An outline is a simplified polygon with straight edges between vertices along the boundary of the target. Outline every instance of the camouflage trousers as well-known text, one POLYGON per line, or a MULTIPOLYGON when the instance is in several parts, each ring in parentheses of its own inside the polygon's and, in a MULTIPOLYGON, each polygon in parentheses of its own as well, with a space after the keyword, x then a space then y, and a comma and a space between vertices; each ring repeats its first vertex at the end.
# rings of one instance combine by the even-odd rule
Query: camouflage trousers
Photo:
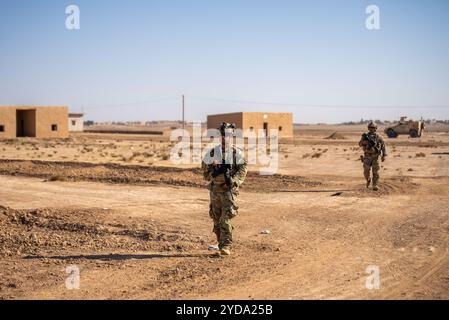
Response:
MULTIPOLYGON (((230 249, 232 245, 233 241, 233 227, 230 221, 238 214, 238 208, 230 193, 231 192, 224 192, 210 191, 210 216, 213 220, 214 224, 213 231, 216 235, 220 250, 221 249, 230 249)), ((237 194, 233 192, 233 197, 236 198, 237 194)))
POLYGON ((373 186, 377 186, 379 179, 380 164, 379 163, 379 155, 375 154, 376 155, 365 155, 363 164, 364 170, 364 175, 367 181, 371 181, 371 167, 372 169, 372 178, 373 186))

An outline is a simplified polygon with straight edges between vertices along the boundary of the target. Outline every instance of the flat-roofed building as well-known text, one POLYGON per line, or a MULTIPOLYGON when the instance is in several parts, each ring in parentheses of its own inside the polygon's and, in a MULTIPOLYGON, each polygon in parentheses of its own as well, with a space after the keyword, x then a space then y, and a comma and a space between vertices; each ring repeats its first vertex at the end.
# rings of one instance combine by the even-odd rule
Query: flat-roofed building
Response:
POLYGON ((208 129, 215 129, 219 127, 222 122, 235 123, 237 128, 243 130, 246 137, 246 132, 254 131, 257 135, 259 129, 265 130, 265 135, 269 135, 271 129, 277 129, 279 132, 279 137, 293 137, 293 117, 292 113, 274 112, 239 112, 237 113, 231 113, 212 115, 207 116, 207 125, 208 129))
POLYGON ((68 126, 69 132, 83 132, 84 130, 84 114, 82 113, 69 113, 68 116, 68 126))
POLYGON ((20 137, 53 138, 64 138, 68 136, 68 107, 63 106, 57 107, 35 106, 0 106, 0 139, 10 139, 20 137))

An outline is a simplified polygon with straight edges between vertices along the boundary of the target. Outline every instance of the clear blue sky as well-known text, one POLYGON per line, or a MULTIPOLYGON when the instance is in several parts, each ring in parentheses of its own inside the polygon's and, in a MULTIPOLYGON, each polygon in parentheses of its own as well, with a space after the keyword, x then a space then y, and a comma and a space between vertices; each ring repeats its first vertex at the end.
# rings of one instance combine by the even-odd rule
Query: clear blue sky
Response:
POLYGON ((335 122, 364 119, 392 119, 404 115, 417 117, 449 119, 449 101, 449 0, 369 0, 268 1, 262 0, 121 0, 1 0, 0 8, 0 105, 32 104, 39 105, 68 105, 74 112, 83 109, 91 120, 142 120, 181 119, 181 94, 187 95, 187 120, 205 120, 207 114, 240 111, 293 111, 295 122, 335 122), (71 4, 79 5, 81 12, 81 31, 70 31, 65 28, 65 7, 71 4), (380 6, 381 30, 371 32, 365 28, 365 9, 370 3, 380 6), (243 101, 274 102, 269 104, 198 99, 200 97, 243 101), (385 108, 347 108, 343 106, 380 106, 385 108), (400 109, 393 106, 416 106, 410 109, 400 109), (333 108, 321 108, 316 105, 338 106, 333 108))

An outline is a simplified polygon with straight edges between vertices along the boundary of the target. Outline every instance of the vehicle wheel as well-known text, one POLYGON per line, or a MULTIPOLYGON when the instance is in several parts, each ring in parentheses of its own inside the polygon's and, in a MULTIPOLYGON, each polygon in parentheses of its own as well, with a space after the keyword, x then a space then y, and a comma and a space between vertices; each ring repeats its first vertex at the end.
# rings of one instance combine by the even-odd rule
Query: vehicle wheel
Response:
POLYGON ((386 131, 388 137, 391 138, 395 138, 397 137, 397 133, 392 129, 388 129, 387 132, 386 131))
POLYGON ((417 130, 413 129, 409 132, 411 138, 416 138, 418 137, 418 133, 417 130))

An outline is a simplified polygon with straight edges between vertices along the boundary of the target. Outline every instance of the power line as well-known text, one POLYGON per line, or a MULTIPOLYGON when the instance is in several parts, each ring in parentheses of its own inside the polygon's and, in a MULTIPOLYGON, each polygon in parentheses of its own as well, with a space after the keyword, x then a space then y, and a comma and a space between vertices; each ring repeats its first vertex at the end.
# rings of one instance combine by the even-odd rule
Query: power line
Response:
MULTIPOLYGON (((188 97, 193 100, 212 101, 230 103, 261 105, 278 106, 286 106, 302 108, 323 108, 346 109, 419 109, 430 109, 434 108, 443 109, 449 109, 449 105, 419 106, 406 106, 392 105, 388 106, 384 105, 373 105, 369 106, 357 105, 337 105, 315 104, 288 103, 278 102, 259 101, 217 98, 212 97, 190 96, 183 96, 183 116, 184 114, 184 99, 188 97)), ((142 105, 146 104, 179 99, 179 96, 171 96, 167 97, 162 97, 145 100, 109 105, 104 105, 89 107, 83 107, 83 112, 86 110, 117 108, 142 105)))
POLYGON ((375 105, 371 106, 353 105, 327 105, 307 104, 291 103, 271 102, 267 102, 246 100, 224 99, 207 97, 189 96, 189 98, 197 100, 213 101, 231 103, 237 103, 256 104, 260 105, 283 106, 288 106, 306 108, 341 108, 364 109, 412 109, 419 109, 442 108, 449 108, 449 105, 425 106, 392 106, 394 105, 387 106, 375 105))
POLYGON ((165 101, 174 99, 178 99, 180 98, 176 96, 173 96, 169 97, 165 97, 157 98, 149 100, 140 101, 124 103, 117 104, 111 105, 106 105, 90 107, 86 107, 83 109, 88 110, 100 109, 115 108, 125 107, 127 106, 140 105, 157 102, 165 101))

